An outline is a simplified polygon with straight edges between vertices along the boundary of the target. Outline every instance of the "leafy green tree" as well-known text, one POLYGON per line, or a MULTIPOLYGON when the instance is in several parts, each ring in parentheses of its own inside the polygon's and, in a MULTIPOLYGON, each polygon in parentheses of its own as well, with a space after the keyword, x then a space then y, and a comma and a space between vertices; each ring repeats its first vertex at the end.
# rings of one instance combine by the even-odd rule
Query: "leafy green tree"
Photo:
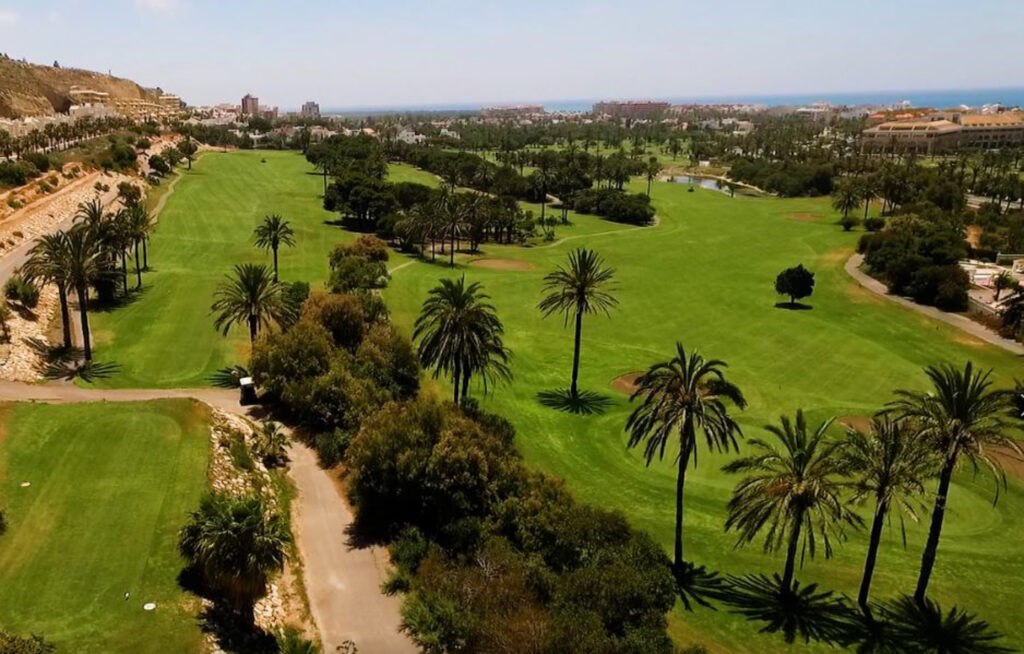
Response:
POLYGON ((726 529, 739 531, 739 545, 749 543, 766 529, 764 549, 770 552, 785 546, 787 552, 781 587, 786 592, 792 592, 797 555, 801 548, 813 558, 818 550, 820 539, 826 558, 831 558, 833 539, 845 540, 845 526, 859 526, 862 521, 841 498, 843 463, 838 451, 843 442, 829 440, 826 434, 834 419, 826 420, 810 433, 802 411, 798 409, 794 422, 787 416, 782 416, 780 426, 768 425, 764 428, 777 440, 781 448, 760 438, 747 441, 756 454, 730 462, 723 469, 729 473, 749 473, 737 486, 729 503, 726 529))
POLYGON ((262 222, 255 228, 255 243, 258 247, 271 250, 273 254, 273 281, 278 282, 278 253, 280 245, 295 246, 294 231, 290 225, 289 221, 285 220, 278 214, 273 214, 264 217, 262 222))
POLYGON ((925 481, 935 473, 936 459, 933 453, 911 428, 909 424, 882 417, 873 420, 870 433, 849 429, 841 452, 846 472, 853 476, 854 501, 874 499, 875 505, 863 575, 857 601, 865 614, 870 615, 868 599, 883 528, 892 510, 899 510, 904 543, 906 539, 903 516, 918 521, 918 503, 925 492, 925 481))
POLYGON ((569 253, 569 267, 559 266, 557 270, 544 277, 544 289, 547 294, 538 305, 545 318, 556 312, 563 314, 566 326, 572 316, 575 320, 574 351, 570 392, 573 397, 578 397, 578 378, 581 343, 582 320, 584 315, 602 313, 610 317, 610 311, 618 304, 618 300, 612 295, 614 270, 605 266, 601 257, 594 251, 581 248, 569 253))
MULTIPOLYGON (((953 472, 963 457, 976 467, 979 463, 986 465, 1005 485, 1005 474, 998 459, 993 456, 990 448, 994 446, 1006 447, 1021 453, 1016 441, 1008 435, 1009 425, 1008 417, 1012 409, 1013 391, 992 389, 991 371, 977 371, 969 361, 961 370, 952 365, 932 366, 924 369, 932 387, 926 392, 900 390, 885 410, 900 419, 913 421, 919 439, 923 439, 942 461, 929 533, 923 554, 920 573, 914 597, 918 603, 924 603, 937 554, 953 472)), ((996 500, 1000 492, 996 485, 996 500)))
POLYGON ((211 311, 216 313, 215 327, 226 335, 230 328, 237 323, 246 324, 249 330, 251 342, 255 342, 259 329, 278 323, 287 318, 287 308, 283 300, 280 284, 273 280, 270 272, 265 265, 239 264, 234 267, 234 272, 217 289, 211 311))
POLYGON ((28 280, 36 280, 57 286, 61 318, 64 348, 72 347, 68 291, 72 287, 68 272, 69 268, 69 255, 67 235, 62 231, 38 237, 29 253, 28 259, 22 268, 22 272, 28 280))
POLYGON ((494 307, 478 282, 467 285, 464 276, 457 280, 445 279, 430 290, 414 328, 413 339, 419 341, 418 353, 422 366, 433 369, 433 376, 450 375, 453 383, 453 402, 458 403, 466 399, 471 376, 481 375, 486 388, 487 382, 512 378, 508 364, 511 355, 503 343, 503 327, 494 307))
POLYGON ((237 498, 224 494, 211 494, 204 498, 180 534, 179 547, 181 554, 201 571, 205 581, 211 588, 224 594, 235 611, 251 620, 253 607, 256 601, 265 594, 268 577, 282 568, 291 536, 285 520, 277 513, 270 510, 258 496, 237 498))
POLYGON ((812 294, 815 283, 814 274, 801 265, 783 270, 775 279, 775 289, 777 294, 789 296, 791 306, 796 306, 796 300, 808 297, 812 294))
POLYGON ((631 434, 627 446, 631 448, 643 443, 647 466, 657 457, 662 460, 669 441, 678 439, 674 562, 676 570, 681 570, 684 563, 682 540, 685 476, 691 461, 696 465, 698 431, 703 433, 707 447, 720 452, 738 448, 736 436, 741 435, 740 427, 729 414, 728 401, 742 409, 747 404, 741 391, 724 377, 726 364, 718 360, 707 360, 694 349, 687 353, 682 344, 677 342, 675 358, 655 364, 636 381, 636 389, 630 399, 644 398, 627 420, 626 430, 631 434))

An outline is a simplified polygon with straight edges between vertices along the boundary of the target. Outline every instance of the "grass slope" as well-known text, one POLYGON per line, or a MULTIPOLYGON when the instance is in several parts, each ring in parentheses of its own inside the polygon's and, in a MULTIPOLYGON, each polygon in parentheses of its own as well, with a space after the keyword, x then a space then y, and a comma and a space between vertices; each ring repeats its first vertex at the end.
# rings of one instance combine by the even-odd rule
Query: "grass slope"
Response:
POLYGON ((183 563, 176 551, 178 531, 206 488, 209 442, 205 408, 187 400, 122 404, 99 403, 62 406, 19 404, 0 407, 0 492, 9 511, 9 532, 0 538, 0 624, 18 633, 39 633, 58 645, 61 652, 199 652, 202 637, 194 616, 199 607, 176 584, 183 563), (155 612, 142 611, 144 602, 158 603, 155 612), (23 481, 31 482, 30 488, 20 488, 23 481))
POLYGON ((270 254, 253 246, 253 230, 266 214, 279 213, 293 224, 296 246, 280 251, 280 271, 282 280, 304 280, 316 285, 328 275, 327 255, 335 243, 354 237, 324 222, 335 217, 322 209, 319 199, 323 183, 300 154, 292 152, 205 153, 177 184, 161 215, 149 248, 151 271, 143 276, 144 290, 131 303, 109 312, 92 315, 97 360, 121 364, 122 372, 98 383, 110 387, 190 387, 206 385, 209 375, 221 367, 245 361, 249 341, 244 329, 234 329, 226 338, 215 330, 209 309, 216 286, 237 262, 272 263, 270 254))
MULTIPOLYGON (((519 445, 529 463, 568 479, 581 498, 596 505, 623 510, 637 526, 649 531, 670 549, 672 536, 674 474, 670 456, 646 470, 639 451, 626 451, 623 426, 629 411, 627 397, 610 389, 612 379, 670 356, 676 340, 730 363, 730 376, 745 391, 751 406, 740 417, 747 435, 762 435, 761 425, 801 406, 815 418, 870 414, 888 400, 892 389, 921 387, 923 366, 944 361, 961 363, 967 359, 997 368, 1002 381, 1020 370, 1019 360, 947 326, 901 308, 860 288, 841 269, 858 236, 840 231, 826 200, 733 199, 712 190, 689 193, 684 185, 655 184, 654 199, 661 225, 605 235, 593 225, 618 226, 584 216, 576 219, 591 236, 546 248, 487 247, 486 256, 522 259, 534 265, 528 272, 494 271, 464 265, 455 270, 418 263, 397 272, 385 294, 397 322, 408 329, 429 289, 440 278, 464 274, 483 283, 505 324, 508 344, 514 352, 515 382, 486 400, 486 407, 512 419, 519 431, 519 445), (589 317, 584 324, 581 387, 609 394, 616 405, 603 416, 578 417, 543 408, 534 398, 538 390, 568 387, 573 335, 555 316, 544 321, 537 310, 543 275, 565 260, 566 252, 580 245, 596 248, 617 271, 620 305, 611 318, 589 317), (773 279, 781 269, 802 263, 818 274, 811 312, 776 309, 773 279)), ((1024 532, 1024 493, 1015 481, 996 509, 991 506, 992 483, 981 475, 976 481, 964 474, 954 489, 933 584, 935 597, 976 610, 1017 643, 1024 642, 1024 630, 1013 614, 1023 596, 1016 581, 1024 572, 1016 545, 1024 532)), ((727 457, 706 456, 702 448, 699 468, 687 478, 686 548, 691 559, 732 574, 781 570, 781 557, 762 554, 760 544, 734 551, 735 536, 723 533, 726 503, 737 480, 719 472, 727 457)), ((754 625, 724 611, 678 612, 673 613, 672 628, 681 643, 699 642, 718 652, 757 652, 782 650, 780 638, 756 635, 754 625)), ((925 533, 923 526, 913 526, 906 551, 899 543, 898 530, 887 535, 874 586, 878 597, 912 590, 925 533)), ((799 576, 852 595, 857 591, 866 538, 855 534, 832 561, 809 561, 799 576)))

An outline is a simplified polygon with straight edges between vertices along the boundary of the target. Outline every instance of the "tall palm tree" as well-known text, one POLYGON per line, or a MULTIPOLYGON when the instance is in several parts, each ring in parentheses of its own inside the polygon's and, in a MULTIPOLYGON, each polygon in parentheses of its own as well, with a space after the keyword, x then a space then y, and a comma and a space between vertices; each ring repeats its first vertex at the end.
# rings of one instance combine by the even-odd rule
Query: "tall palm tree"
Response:
POLYGON ((57 287, 60 307, 64 348, 72 347, 68 292, 71 287, 71 281, 69 277, 69 252, 67 235, 62 231, 39 237, 30 251, 28 259, 22 268, 23 275, 30 281, 38 280, 48 283, 52 283, 57 287))
MULTIPOLYGON (((858 597, 858 603, 866 615, 870 615, 868 600, 883 527, 892 508, 900 509, 901 528, 904 514, 916 522, 918 518, 916 499, 925 493, 925 481, 935 473, 936 458, 930 448, 920 439, 907 422, 896 421, 886 417, 878 417, 872 423, 871 430, 867 433, 853 429, 849 429, 841 453, 847 473, 853 476, 854 500, 874 499, 875 507, 863 575, 858 597)), ((902 530, 905 544, 905 530, 902 530)))
POLYGON ((826 434, 834 419, 821 423, 813 432, 809 432, 802 410, 798 410, 794 422, 784 415, 779 426, 769 425, 764 428, 777 439, 782 449, 760 438, 747 441, 756 454, 730 462, 723 469, 730 473, 750 473, 737 486, 729 503, 726 530, 737 529, 740 545, 753 541, 762 530, 767 529, 764 545, 766 551, 771 552, 785 545, 788 550, 780 588, 786 592, 792 591, 798 550, 815 557, 820 537, 826 558, 832 557, 832 539, 845 540, 844 526, 862 524, 860 519, 841 499, 843 463, 838 453, 841 441, 828 441, 826 434))
POLYGON ((140 262, 140 248, 145 248, 145 243, 152 228, 153 222, 150 215, 141 204, 137 204, 126 210, 127 215, 126 234, 130 245, 133 247, 137 280, 137 288, 142 288, 141 272, 143 268, 140 262))
POLYGON ((579 396, 577 385, 581 344, 582 319, 585 314, 603 313, 610 317, 610 310, 618 304, 618 300, 611 294, 614 270, 605 266, 601 257, 594 251, 581 248, 569 253, 569 268, 561 267, 544 277, 544 288, 548 295, 540 302, 539 307, 545 318, 556 312, 564 314, 564 324, 568 324, 569 318, 575 316, 574 354, 570 392, 573 397, 579 396))
MULTIPOLYGON (((897 397, 885 410, 900 419, 911 419, 916 426, 919 438, 925 439, 934 452, 941 458, 941 468, 929 533, 923 554, 920 573, 914 597, 919 604, 924 602, 936 558, 952 476, 960 459, 964 457, 976 466, 983 462, 1005 485, 1005 475, 999 460, 987 449, 993 446, 1007 447, 1019 453, 1021 449, 1007 433, 1010 426, 1008 418, 1012 408, 1013 391, 992 389, 991 371, 976 370, 969 361, 962 370, 951 365, 928 367, 925 371, 932 385, 928 392, 897 391, 897 397)), ((1000 492, 997 484, 996 500, 1000 492)))
POLYGON ((836 210, 841 212, 844 218, 848 218, 850 212, 854 209, 858 207, 861 197, 860 193, 854 180, 848 179, 839 181, 833 192, 833 200, 832 205, 836 210))
POLYGON ((503 327, 489 298, 478 282, 467 285, 464 276, 457 280, 444 279, 431 290, 414 325, 413 339, 419 341, 418 353, 422 366, 433 369, 433 378, 437 378, 442 374, 451 376, 453 384, 453 402, 458 403, 466 398, 471 376, 481 375, 485 385, 493 381, 512 378, 508 363, 510 355, 502 340, 503 327))
POLYGON ((273 281, 278 282, 278 250, 281 245, 294 246, 294 232, 289 223, 276 213, 264 217, 262 223, 255 228, 255 244, 260 248, 273 250, 273 281))
POLYGON ((227 280, 220 285, 215 293, 215 301, 211 307, 211 311, 216 313, 215 327, 226 334, 235 323, 243 323, 248 326, 251 342, 254 342, 261 327, 268 327, 285 319, 288 311, 283 298, 280 284, 274 280, 266 266, 253 264, 239 264, 234 267, 233 275, 228 275, 227 280))
POLYGON ((291 536, 285 520, 277 512, 270 512, 258 496, 235 498, 221 493, 205 497, 180 534, 179 547, 181 554, 199 569, 207 583, 227 597, 233 609, 251 620, 253 607, 257 599, 265 594, 268 577, 282 568, 291 536))
POLYGON ((742 392, 725 378, 723 370, 727 364, 718 360, 707 360, 694 350, 687 353, 681 343, 677 343, 675 358, 654 365, 638 379, 630 401, 643 396, 643 401, 628 418, 625 429, 630 433, 628 448, 644 443, 647 466, 656 457, 663 459, 668 442, 678 436, 679 450, 676 460, 677 468, 674 563, 678 571, 684 563, 682 537, 685 477, 690 461, 697 462, 697 431, 703 432, 708 449, 723 451, 737 448, 736 436, 741 435, 741 429, 729 414, 727 399, 742 409, 746 404, 742 392))
POLYGON ((82 331, 84 355, 87 361, 92 361, 91 339, 88 318, 88 290, 90 285, 102 279, 108 272, 102 243, 98 230, 90 229, 87 224, 79 223, 66 232, 66 272, 69 286, 75 288, 78 300, 82 331))
POLYGON ((662 166, 656 157, 651 157, 645 167, 645 172, 647 183, 647 192, 646 194, 649 200, 651 195, 652 184, 662 170, 662 166))

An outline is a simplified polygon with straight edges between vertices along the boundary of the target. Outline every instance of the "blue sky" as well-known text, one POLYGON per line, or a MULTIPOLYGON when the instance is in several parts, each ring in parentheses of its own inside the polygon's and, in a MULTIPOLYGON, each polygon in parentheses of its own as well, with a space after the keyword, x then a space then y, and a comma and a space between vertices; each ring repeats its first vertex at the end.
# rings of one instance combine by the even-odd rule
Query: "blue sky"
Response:
POLYGON ((294 108, 307 98, 328 107, 508 102, 581 98, 703 96, 1024 86, 1024 3, 1020 0, 801 0, 749 1, 632 0, 612 2, 573 0, 291 0, 0 0, 0 50, 14 57, 110 72, 177 93, 193 105, 237 100, 248 91, 259 96, 262 103, 294 108))

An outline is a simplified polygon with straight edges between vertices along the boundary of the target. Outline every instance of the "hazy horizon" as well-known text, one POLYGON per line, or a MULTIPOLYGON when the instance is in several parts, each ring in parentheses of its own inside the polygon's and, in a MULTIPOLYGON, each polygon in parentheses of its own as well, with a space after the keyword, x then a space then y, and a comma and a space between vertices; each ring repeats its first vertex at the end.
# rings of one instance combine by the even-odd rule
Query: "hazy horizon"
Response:
POLYGON ((480 5, 463 0, 439 0, 426 8, 412 0, 382 2, 307 0, 290 3, 230 0, 214 4, 200 0, 0 0, 0 26, 6 30, 2 50, 12 57, 108 72, 175 93, 194 106, 238 101, 246 92, 259 96, 261 103, 292 110, 308 99, 335 110, 466 106, 638 98, 751 98, 761 96, 812 96, 1015 89, 1024 88, 1024 40, 1017 38, 1012 27, 1024 21, 1024 2, 985 0, 966 8, 950 0, 900 2, 866 0, 854 6, 824 6, 809 0, 796 0, 781 8, 743 0, 724 6, 661 0, 635 0, 629 4, 567 0, 555 6, 535 0, 480 5))

